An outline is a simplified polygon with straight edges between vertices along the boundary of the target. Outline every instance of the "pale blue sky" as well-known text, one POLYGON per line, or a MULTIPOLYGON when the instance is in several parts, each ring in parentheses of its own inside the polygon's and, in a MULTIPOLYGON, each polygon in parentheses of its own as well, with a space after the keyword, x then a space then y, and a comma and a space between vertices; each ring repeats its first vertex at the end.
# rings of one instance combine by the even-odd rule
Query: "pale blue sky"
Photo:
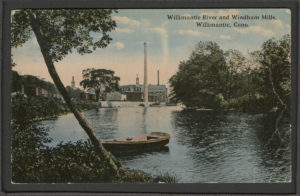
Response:
MULTIPOLYGON (((188 59, 191 51, 199 41, 213 41, 218 43, 221 49, 225 50, 232 49, 236 49, 245 54, 250 51, 259 50, 263 42, 273 37, 279 38, 286 34, 290 34, 290 28, 291 19, 290 10, 286 9, 157 9, 139 10, 141 9, 121 10, 113 16, 117 23, 117 29, 110 34, 113 40, 109 47, 104 49, 99 49, 91 54, 82 56, 76 53, 71 54, 55 65, 65 85, 70 85, 72 76, 75 76, 76 86, 78 86, 81 79, 81 73, 82 69, 93 67, 111 69, 116 71, 116 75, 121 77, 121 84, 131 84, 135 83, 136 74, 140 75, 140 82, 143 82, 143 41, 148 42, 148 63, 149 83, 155 84, 157 80, 156 75, 158 68, 160 71, 160 79, 161 83, 167 84, 169 78, 176 72, 179 62, 188 59), (273 14, 278 20, 257 20, 237 21, 240 23, 248 23, 249 27, 245 28, 201 28, 196 26, 196 21, 192 20, 168 20, 167 15, 201 15, 206 14, 212 16, 230 15, 234 14, 255 16, 265 14, 273 14)), ((22 74, 29 74, 38 76, 48 81, 52 81, 48 73, 40 51, 34 36, 21 48, 12 50, 14 61, 18 64, 14 69, 18 71, 22 74)), ((233 20, 224 21, 216 20, 211 20, 206 22, 215 23, 226 22, 233 24, 233 20)), ((98 34, 92 34, 97 38, 98 34)), ((197 22, 205 22, 201 20, 197 22)))

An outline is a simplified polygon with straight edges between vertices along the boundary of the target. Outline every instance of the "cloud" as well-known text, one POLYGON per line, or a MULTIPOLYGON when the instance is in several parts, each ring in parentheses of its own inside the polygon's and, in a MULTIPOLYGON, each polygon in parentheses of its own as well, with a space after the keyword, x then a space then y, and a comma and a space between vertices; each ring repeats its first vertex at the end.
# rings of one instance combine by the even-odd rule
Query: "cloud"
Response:
POLYGON ((285 24, 285 26, 284 30, 285 34, 290 34, 291 32, 291 25, 289 24, 285 24))
POLYGON ((291 14, 291 10, 289 9, 285 9, 285 11, 287 14, 291 14))
POLYGON ((168 37, 168 34, 165 28, 161 27, 155 27, 150 29, 151 31, 159 34, 164 37, 168 37))
POLYGON ((118 50, 122 50, 124 47, 124 43, 120 42, 116 42, 114 45, 118 50))
POLYGON ((200 31, 190 30, 180 30, 179 29, 178 34, 183 35, 198 36, 207 36, 209 35, 200 31))
POLYGON ((264 35, 269 37, 271 36, 275 36, 276 34, 275 32, 269 29, 266 29, 260 26, 250 26, 250 27, 242 29, 238 28, 235 28, 236 31, 243 34, 247 34, 252 32, 256 33, 260 33, 264 35))
POLYGON ((226 40, 231 39, 232 39, 232 37, 228 35, 220 35, 219 38, 222 39, 226 40))
POLYGON ((116 32, 121 33, 131 33, 135 32, 131 29, 127 28, 116 28, 116 30, 115 28, 116 32))
POLYGON ((113 19, 116 20, 117 23, 129 25, 134 26, 140 26, 140 22, 136 20, 132 19, 128 18, 130 17, 122 16, 114 16, 113 19))
POLYGON ((270 23, 280 28, 283 28, 283 24, 281 20, 277 19, 278 20, 274 20, 270 21, 270 23))
POLYGON ((150 25, 150 21, 147 19, 142 19, 140 20, 141 24, 142 24, 146 26, 150 25))

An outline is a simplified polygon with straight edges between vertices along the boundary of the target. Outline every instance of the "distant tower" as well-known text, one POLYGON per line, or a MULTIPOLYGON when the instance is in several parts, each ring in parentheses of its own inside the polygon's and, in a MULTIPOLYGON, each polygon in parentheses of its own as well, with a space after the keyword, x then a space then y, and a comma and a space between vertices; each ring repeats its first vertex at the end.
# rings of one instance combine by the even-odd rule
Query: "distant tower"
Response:
POLYGON ((139 85, 139 78, 137 73, 136 81, 136 85, 139 85))
POLYGON ((148 85, 147 70, 147 45, 145 41, 144 43, 144 101, 147 105, 148 101, 148 85))
POLYGON ((72 76, 71 86, 74 90, 75 86, 75 83, 74 76, 72 76))
POLYGON ((159 70, 157 70, 157 85, 159 86, 160 85, 159 80, 159 70))

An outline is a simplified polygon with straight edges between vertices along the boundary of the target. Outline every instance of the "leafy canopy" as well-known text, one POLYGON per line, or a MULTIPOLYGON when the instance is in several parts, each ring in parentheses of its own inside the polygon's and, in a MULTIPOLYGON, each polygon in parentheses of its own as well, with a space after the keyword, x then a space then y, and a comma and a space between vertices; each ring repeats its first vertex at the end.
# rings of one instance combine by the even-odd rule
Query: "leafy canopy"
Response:
POLYGON ((226 64, 223 52, 217 44, 213 42, 199 42, 196 46, 194 50, 188 60, 180 62, 179 71, 174 75, 169 80, 172 90, 171 94, 173 97, 172 99, 177 102, 181 102, 188 107, 191 108, 203 107, 210 108, 218 107, 219 103, 223 98, 224 90, 224 86, 226 70, 226 64))
POLYGON ((114 75, 115 72, 111 70, 90 68, 82 71, 83 80, 80 83, 80 85, 84 87, 86 89, 95 89, 99 90, 99 91, 103 89, 106 92, 110 92, 116 90, 118 90, 119 86, 119 82, 120 78, 114 75))
POLYGON ((290 56, 291 48, 289 35, 285 35, 279 40, 273 38, 266 41, 262 44, 261 50, 250 53, 245 57, 240 51, 231 49, 227 51, 223 52, 216 43, 210 42, 199 42, 188 60, 180 62, 178 72, 170 78, 171 93, 173 101, 180 102, 184 104, 187 108, 211 108, 216 109, 221 108, 238 109, 250 111, 267 111, 282 107, 287 108, 290 102, 291 84, 291 61, 290 56))
POLYGON ((281 39, 277 40, 273 38, 263 43, 262 48, 260 52, 259 61, 261 65, 260 70, 260 74, 263 79, 264 77, 264 84, 265 88, 264 88, 262 93, 269 99, 269 102, 274 102, 274 106, 279 100, 277 99, 281 99, 280 103, 281 102, 285 103, 289 103, 290 99, 291 87, 291 43, 291 39, 290 35, 284 35, 281 39), (274 96, 274 89, 276 92, 277 96, 274 96))
POLYGON ((11 38, 11 43, 12 47, 19 47, 21 46, 32 37, 31 19, 34 18, 39 26, 41 35, 43 36, 43 45, 47 50, 53 62, 56 62, 61 60, 75 48, 79 54, 89 53, 98 48, 106 48, 112 39, 108 34, 111 31, 116 27, 116 23, 112 19, 111 14, 118 11, 109 9, 36 9, 38 10, 30 9, 25 9, 23 10, 16 11, 12 17, 11 38), (100 36, 96 35, 100 32, 100 36))

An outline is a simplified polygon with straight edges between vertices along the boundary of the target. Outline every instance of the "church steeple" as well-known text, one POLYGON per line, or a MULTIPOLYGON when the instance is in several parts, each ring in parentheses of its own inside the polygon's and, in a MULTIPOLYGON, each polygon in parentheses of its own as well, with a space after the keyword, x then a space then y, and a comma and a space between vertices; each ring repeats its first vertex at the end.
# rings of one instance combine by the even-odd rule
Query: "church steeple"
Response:
POLYGON ((139 85, 139 78, 137 73, 136 81, 136 85, 139 85))
POLYGON ((74 90, 75 86, 75 83, 74 76, 72 76, 71 86, 74 90))

